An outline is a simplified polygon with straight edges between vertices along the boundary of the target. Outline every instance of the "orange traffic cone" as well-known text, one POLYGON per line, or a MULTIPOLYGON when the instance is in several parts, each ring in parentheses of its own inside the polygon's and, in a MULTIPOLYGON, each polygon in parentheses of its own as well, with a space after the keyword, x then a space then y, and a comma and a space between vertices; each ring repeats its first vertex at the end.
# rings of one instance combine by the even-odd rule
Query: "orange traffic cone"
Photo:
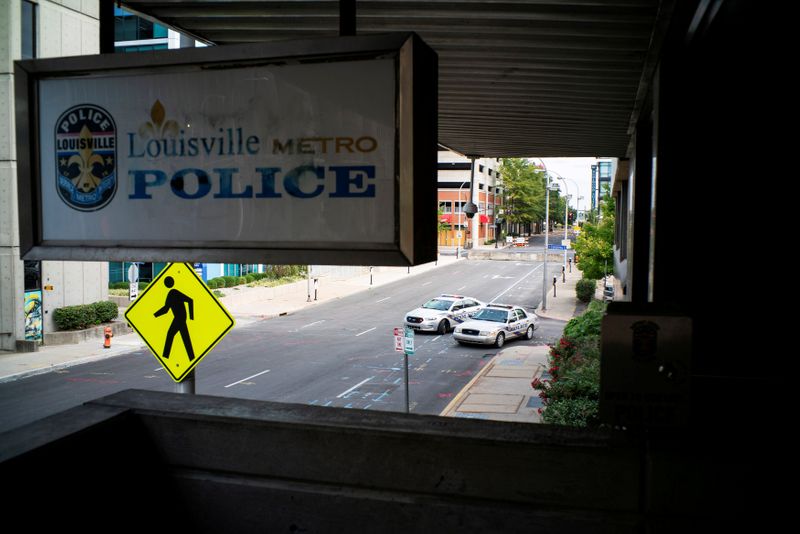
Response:
POLYGON ((105 338, 103 347, 106 349, 111 348, 111 337, 113 337, 113 333, 111 327, 105 327, 104 332, 104 338, 105 338))

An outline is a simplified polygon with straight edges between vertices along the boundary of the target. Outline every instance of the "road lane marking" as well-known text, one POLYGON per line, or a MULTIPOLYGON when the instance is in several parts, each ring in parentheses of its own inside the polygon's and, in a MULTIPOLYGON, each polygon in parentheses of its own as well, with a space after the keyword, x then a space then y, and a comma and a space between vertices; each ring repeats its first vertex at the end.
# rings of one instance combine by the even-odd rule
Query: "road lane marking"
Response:
POLYGON ((387 300, 391 298, 392 297, 386 297, 382 299, 381 299, 375 302, 378 303, 379 303, 387 300))
POLYGON ((321 323, 326 321, 324 320, 319 320, 303 326, 299 328, 302 329, 321 323))
POLYGON ((429 281, 424 283, 423 282, 422 286, 425 286, 430 284, 434 282, 430 281, 429 281))
POLYGON ((371 331, 376 330, 377 327, 374 327, 367 330, 355 335, 355 337, 358 337, 362 335, 371 331))
POLYGON ((439 336, 437 336, 430 341, 436 342, 434 341, 436 341, 442 337, 440 334, 439 336))
POLYGON ((253 375, 223 387, 228 388, 241 383, 247 381, 251 379, 267 373, 271 371, 269 369, 253 375))
POLYGON ((461 286, 461 287, 456 290, 459 291, 467 287, 466 284, 465 286, 461 286))
POLYGON ((494 302, 503 295, 509 291, 529 276, 539 269, 543 267, 543 263, 539 265, 530 271, 506 289, 491 299, 489 302, 494 302))
POLYGON ((341 398, 353 391, 364 384, 375 378, 374 376, 373 376, 366 379, 343 392, 339 394, 336 398, 341 398))

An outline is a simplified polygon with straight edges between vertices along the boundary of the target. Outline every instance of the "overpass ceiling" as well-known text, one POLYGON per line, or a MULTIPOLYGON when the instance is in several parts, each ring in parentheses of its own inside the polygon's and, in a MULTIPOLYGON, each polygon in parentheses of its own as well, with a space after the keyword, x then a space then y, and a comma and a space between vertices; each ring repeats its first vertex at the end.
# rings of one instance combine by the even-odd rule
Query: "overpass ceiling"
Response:
MULTIPOLYGON (((461 153, 488 157, 561 156, 625 156, 628 150, 631 131, 654 62, 660 27, 664 27, 662 0, 562 0, 446 1, 358 0, 357 5, 357 34, 362 35, 401 31, 416 31, 439 55, 439 142, 461 153)), ((291 0, 287 1, 123 0, 121 6, 216 45, 308 38, 339 35, 339 1, 291 0)))

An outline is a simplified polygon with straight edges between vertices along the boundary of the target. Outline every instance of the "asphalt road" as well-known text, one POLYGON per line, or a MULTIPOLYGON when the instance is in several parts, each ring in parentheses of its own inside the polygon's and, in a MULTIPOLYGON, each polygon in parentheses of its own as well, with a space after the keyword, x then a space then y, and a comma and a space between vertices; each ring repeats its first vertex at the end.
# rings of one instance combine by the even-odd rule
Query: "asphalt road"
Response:
MULTIPOLYGON (((402 326, 404 314, 440 293, 461 293, 481 300, 516 304, 534 310, 541 299, 542 263, 465 260, 338 300, 315 305, 294 314, 237 327, 196 367, 196 391, 200 394, 359 409, 405 411, 403 354, 394 351, 393 328, 402 326)), ((149 352, 137 351, 118 357, 0 384, 0 433, 113 392, 131 388, 172 391, 175 385, 149 352)), ((449 335, 416 334, 414 355, 409 357, 409 405, 412 413, 438 414, 497 351, 494 347, 461 347, 449 335)), ((542 318, 532 341, 516 340, 509 343, 539 345, 553 341, 561 332, 565 323, 542 318)))

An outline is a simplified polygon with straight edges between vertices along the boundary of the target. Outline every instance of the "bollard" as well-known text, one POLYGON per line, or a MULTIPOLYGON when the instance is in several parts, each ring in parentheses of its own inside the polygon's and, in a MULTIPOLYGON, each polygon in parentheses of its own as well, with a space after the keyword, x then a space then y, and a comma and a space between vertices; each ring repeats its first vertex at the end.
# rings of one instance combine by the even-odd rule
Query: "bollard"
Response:
POLYGON ((105 350, 111 348, 111 338, 113 337, 113 333, 112 328, 108 326, 104 328, 104 342, 103 346, 105 350))
POLYGON ((317 301, 318 299, 318 290, 319 280, 318 278, 314 278, 313 282, 314 288, 314 301, 317 301))
POLYGON ((565 268, 566 267, 562 266, 562 283, 565 283, 566 281, 565 274, 566 276, 565 268))
POLYGON ((553 279, 553 297, 556 297, 557 277, 554 276, 553 279))

